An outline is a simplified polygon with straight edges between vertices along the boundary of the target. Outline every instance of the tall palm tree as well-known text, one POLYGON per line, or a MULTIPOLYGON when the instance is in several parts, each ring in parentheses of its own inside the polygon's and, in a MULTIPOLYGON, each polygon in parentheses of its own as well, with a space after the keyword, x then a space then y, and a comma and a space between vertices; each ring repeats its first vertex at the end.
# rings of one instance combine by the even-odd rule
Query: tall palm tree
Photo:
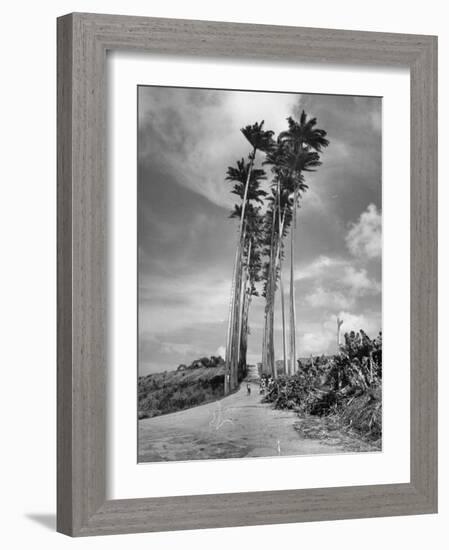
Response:
POLYGON ((241 129, 241 131, 244 136, 252 146, 252 150, 249 156, 250 163, 248 173, 242 205, 242 212, 240 224, 240 229, 239 233, 241 239, 247 198, 247 191, 249 184, 250 175, 255 161, 257 151, 268 152, 273 146, 273 139, 274 131, 263 131, 264 121, 263 119, 260 123, 256 123, 252 125, 248 125, 241 129))
MULTIPOLYGON (((287 358, 286 335, 285 303, 285 298, 283 281, 282 274, 282 255, 281 250, 282 242, 279 251, 280 257, 279 276, 281 299, 282 330, 283 366, 283 374, 286 375, 287 373, 287 358)), ((281 205, 281 192, 279 187, 278 194, 278 212, 279 228, 279 232, 281 239, 284 231, 285 215, 285 208, 283 212, 281 205)))
POLYGON ((279 135, 279 141, 285 143, 289 143, 293 146, 293 150, 296 152, 302 149, 311 150, 321 153, 323 148, 329 145, 328 139, 326 138, 327 132, 321 129, 315 128, 317 122, 317 118, 307 118, 307 115, 303 109, 300 116, 299 123, 291 117, 287 117, 288 129, 279 135))
MULTIPOLYGON (((243 258, 240 299, 240 307, 239 311, 240 327, 238 327, 237 343, 236 347, 238 352, 238 372, 240 376, 246 365, 246 360, 247 338, 249 331, 248 319, 250 306, 252 297, 258 295, 256 285, 260 280, 262 235, 263 217, 260 206, 255 206, 251 203, 248 203, 245 216, 245 228, 243 248, 243 258)), ((240 207, 236 206, 230 217, 240 217, 240 207)), ((265 195, 265 191, 260 193, 265 195)))
MULTIPOLYGON (((271 195, 267 198, 268 206, 265 217, 265 248, 264 252, 265 260, 263 273, 265 282, 263 294, 266 300, 264 321, 265 325, 262 359, 264 373, 270 373, 273 377, 277 376, 276 364, 274 350, 274 314, 277 285, 279 280, 281 295, 281 305, 283 298, 283 287, 281 274, 282 270, 283 250, 283 241, 291 219, 288 195, 281 187, 279 177, 274 177, 271 195)), ((285 310, 283 316, 283 342, 285 342, 285 310)), ((286 351, 284 345, 284 360, 286 357, 286 351)))
POLYGON ((231 216, 240 220, 234 265, 227 335, 225 393, 237 387, 241 371, 246 362, 246 350, 248 330, 248 314, 252 296, 257 294, 255 283, 264 280, 262 296, 266 299, 262 360, 265 369, 275 377, 277 373, 274 350, 274 321, 275 299, 278 282, 280 286, 282 313, 284 373, 287 369, 286 333, 284 288, 282 274, 282 263, 284 256, 284 242, 290 228, 290 350, 289 373, 296 371, 296 323, 294 273, 294 261, 296 212, 302 195, 308 188, 304 181, 304 173, 313 170, 320 165, 320 153, 328 144, 325 131, 316 128, 316 118, 309 119, 303 110, 298 122, 289 116, 287 130, 279 135, 277 141, 273 141, 273 132, 263 130, 263 121, 240 130, 252 146, 247 161, 241 158, 236 167, 229 167, 226 179, 234 182, 233 192, 242 200, 236 205, 231 216), (267 195, 259 186, 266 177, 264 170, 255 168, 256 151, 263 151, 266 155, 264 163, 272 166, 271 194, 267 195), (266 203, 268 208, 261 207, 261 203, 266 203))
POLYGON ((275 297, 278 278, 281 292, 283 354, 284 373, 287 371, 285 305, 284 290, 282 276, 282 267, 284 240, 292 220, 295 185, 303 191, 308 187, 301 181, 296 183, 297 173, 304 167, 310 166, 317 161, 315 155, 305 154, 300 156, 297 166, 293 166, 293 157, 288 144, 283 142, 278 139, 277 143, 267 154, 264 164, 269 164, 274 175, 272 191, 272 196, 268 199, 271 203, 272 209, 269 205, 268 213, 272 210, 272 216, 268 217, 268 221, 271 225, 271 237, 269 241, 269 250, 267 256, 270 269, 268 270, 265 297, 266 297, 265 334, 262 363, 266 372, 271 372, 273 377, 277 377, 276 362, 274 356, 274 315, 275 297))
POLYGON ((226 179, 236 182, 232 192, 242 197, 240 209, 240 220, 238 236, 238 242, 235 256, 228 323, 226 353, 225 394, 238 385, 238 368, 240 356, 240 344, 243 312, 242 301, 243 263, 243 255, 246 232, 245 221, 245 214, 250 200, 259 201, 264 192, 259 189, 260 180, 265 172, 254 168, 257 150, 267 151, 271 148, 273 132, 263 130, 264 121, 242 128, 241 131, 252 147, 247 164, 243 159, 237 163, 237 169, 230 167, 226 179))
POLYGON ((296 224, 298 199, 307 188, 304 182, 303 172, 312 171, 321 164, 319 158, 323 148, 328 146, 329 142, 326 137, 327 133, 323 130, 316 128, 317 118, 308 119, 304 109, 300 116, 299 122, 288 116, 288 129, 280 134, 278 140, 284 153, 278 161, 284 172, 293 180, 293 221, 290 234, 290 349, 290 370, 292 374, 296 371, 297 364, 296 341, 296 315, 294 273, 294 259, 296 224))
POLYGON ((254 168, 252 162, 242 159, 237 162, 235 167, 228 167, 226 180, 235 183, 231 192, 241 198, 241 203, 235 205, 230 217, 239 219, 239 237, 235 255, 229 315, 228 322, 226 352, 228 372, 232 379, 229 390, 236 386, 236 365, 239 361, 239 348, 237 339, 239 331, 241 304, 241 291, 244 245, 248 232, 246 226, 250 217, 255 216, 251 206, 253 202, 262 204, 265 193, 260 187, 261 181, 266 179, 265 170, 254 168))
POLYGON ((260 187, 261 181, 266 177, 264 170, 251 168, 251 164, 243 159, 238 161, 236 167, 228 167, 226 180, 234 182, 234 186, 231 192, 241 198, 241 204, 235 204, 230 217, 241 220, 244 208, 244 197, 246 197, 247 204, 245 209, 243 231, 239 238, 235 256, 227 333, 226 352, 226 361, 225 392, 235 388, 238 382, 238 366, 240 357, 239 346, 239 335, 241 331, 242 299, 242 290, 245 244, 250 233, 247 229, 247 220, 255 215, 253 203, 262 203, 265 193, 260 187))

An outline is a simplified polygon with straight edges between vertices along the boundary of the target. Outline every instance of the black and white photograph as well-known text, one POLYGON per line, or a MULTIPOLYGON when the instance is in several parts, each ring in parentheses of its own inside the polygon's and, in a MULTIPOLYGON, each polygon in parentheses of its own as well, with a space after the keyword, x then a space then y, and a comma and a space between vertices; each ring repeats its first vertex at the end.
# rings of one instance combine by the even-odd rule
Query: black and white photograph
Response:
POLYGON ((441 549, 449 521, 449 484, 444 465, 449 459, 445 391, 449 382, 444 335, 449 329, 449 246, 443 242, 449 231, 449 164, 443 161, 449 138, 445 131, 449 88, 449 35, 444 2, 403 3, 380 0, 372 6, 353 0, 323 0, 315 6, 281 0, 275 2, 136 1, 60 0, 51 2, 10 2, 3 5, 1 98, 3 142, 2 173, 2 399, 2 537, 5 549, 90 550, 137 550, 146 545, 153 550, 272 550, 290 544, 318 550, 379 550, 399 541, 406 550, 441 549))
POLYGON ((137 89, 138 349, 137 382, 138 462, 154 462, 378 452, 382 451, 382 97, 167 87, 140 85, 137 89))

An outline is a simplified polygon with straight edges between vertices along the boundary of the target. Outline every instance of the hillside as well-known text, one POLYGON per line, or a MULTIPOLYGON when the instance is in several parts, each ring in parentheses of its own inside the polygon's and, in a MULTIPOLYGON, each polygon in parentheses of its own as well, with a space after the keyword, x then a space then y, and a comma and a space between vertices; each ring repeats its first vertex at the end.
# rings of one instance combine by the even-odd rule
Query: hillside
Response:
POLYGON ((139 419, 147 418, 182 410, 219 399, 224 396, 224 360, 220 357, 211 357, 194 361, 190 366, 180 365, 177 370, 151 374, 138 378, 138 415, 139 419))

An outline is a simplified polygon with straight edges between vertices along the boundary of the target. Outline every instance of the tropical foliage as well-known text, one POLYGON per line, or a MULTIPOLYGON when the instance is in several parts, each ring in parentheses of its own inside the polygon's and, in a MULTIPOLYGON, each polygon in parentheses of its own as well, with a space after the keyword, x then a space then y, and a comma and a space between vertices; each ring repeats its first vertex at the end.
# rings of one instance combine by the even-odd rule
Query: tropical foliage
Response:
POLYGON ((273 383, 269 392, 265 397, 265 401, 273 403, 275 408, 296 410, 301 413, 322 416, 337 415, 343 426, 347 426, 372 439, 381 437, 382 425, 381 402, 382 358, 382 334, 371 340, 364 331, 345 333, 345 341, 336 355, 327 358, 298 362, 298 371, 292 376, 283 376, 273 383))
POLYGON ((226 179, 234 184, 231 192, 241 200, 235 205, 230 217, 239 219, 238 237, 234 265, 227 332, 225 394, 237 387, 246 362, 247 339, 249 330, 248 317, 252 297, 261 294, 265 299, 264 328, 262 350, 263 371, 277 377, 274 336, 274 324, 276 292, 280 287, 282 318, 282 338, 284 373, 293 374, 296 370, 297 359, 296 338, 296 319, 294 277, 294 257, 297 210, 308 187, 305 181, 305 174, 314 170, 321 165, 320 154, 329 143, 324 130, 316 128, 317 119, 308 117, 303 110, 298 121, 291 117, 287 117, 287 128, 275 138, 274 132, 264 129, 264 121, 247 126, 241 130, 251 147, 247 160, 238 160, 235 166, 228 168, 226 179), (282 264, 285 256, 286 238, 290 234, 289 334, 289 349, 287 357, 287 337, 286 304, 282 271, 282 264), (269 174, 264 170, 269 166, 269 174), (262 288, 258 291, 259 281, 262 288))
POLYGON ((262 213, 261 208, 266 192, 261 189, 261 183, 266 178, 265 171, 260 168, 255 168, 256 155, 258 151, 265 153, 269 151, 273 145, 273 132, 263 130, 264 121, 240 129, 242 133, 252 147, 247 162, 243 159, 239 160, 236 167, 228 167, 226 179, 234 184, 231 192, 240 198, 241 202, 235 205, 230 217, 239 219, 238 240, 235 255, 227 334, 225 390, 226 394, 236 388, 246 365, 246 353, 247 337, 249 329, 248 324, 249 309, 252 296, 257 293, 255 285, 259 277, 260 253, 260 243, 262 223, 262 213))

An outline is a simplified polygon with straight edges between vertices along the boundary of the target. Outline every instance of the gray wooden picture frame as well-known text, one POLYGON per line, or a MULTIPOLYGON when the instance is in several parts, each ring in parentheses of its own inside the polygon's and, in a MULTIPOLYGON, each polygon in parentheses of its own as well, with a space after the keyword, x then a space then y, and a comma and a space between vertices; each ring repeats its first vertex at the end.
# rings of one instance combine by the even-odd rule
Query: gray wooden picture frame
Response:
POLYGON ((58 439, 57 530, 73 536, 205 528, 432 513, 437 511, 437 37, 430 36, 334 30, 74 13, 58 18, 58 340, 58 439), (107 50, 133 50, 141 52, 217 57, 407 66, 411 75, 411 401, 411 478, 409 483, 378 485, 118 500, 106 500, 106 382, 108 359, 107 346, 107 219, 106 128, 106 54, 107 50))

